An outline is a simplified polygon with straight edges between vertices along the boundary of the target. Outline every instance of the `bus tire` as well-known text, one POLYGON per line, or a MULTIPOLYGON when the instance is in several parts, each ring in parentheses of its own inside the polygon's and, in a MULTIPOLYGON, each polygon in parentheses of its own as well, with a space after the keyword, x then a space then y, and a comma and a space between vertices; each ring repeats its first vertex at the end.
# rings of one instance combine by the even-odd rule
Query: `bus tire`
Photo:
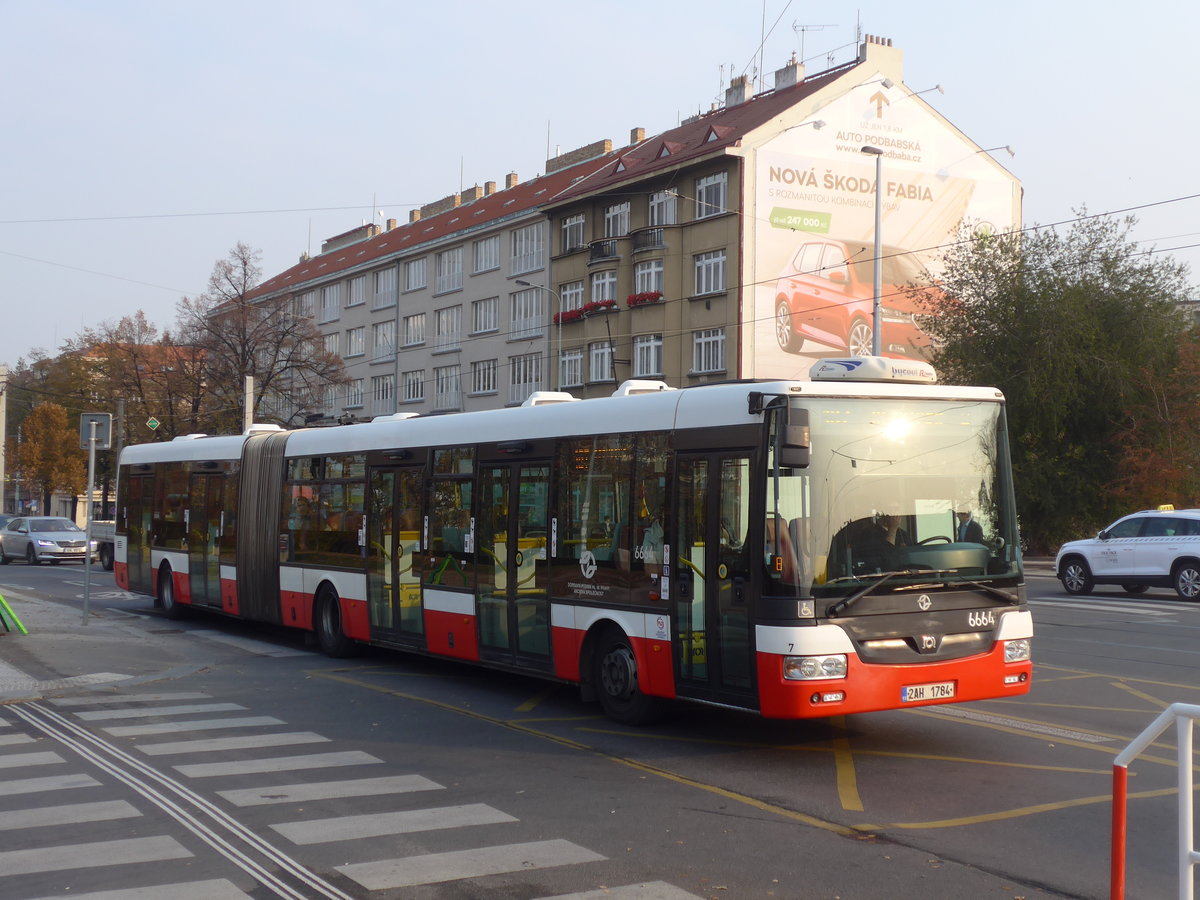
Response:
POLYGON ((99 550, 99 560, 102 567, 105 571, 112 571, 114 567, 114 554, 112 545, 106 544, 101 544, 99 550))
POLYGON ((183 617, 186 611, 183 605, 179 603, 175 593, 172 571, 168 565, 164 565, 159 571, 157 600, 164 615, 170 619, 178 619, 183 617))
POLYGON ((343 658, 353 655, 356 643, 345 635, 342 624, 342 617, 339 597, 332 588, 324 587, 318 591, 315 603, 313 625, 318 645, 323 653, 334 658, 343 658))
POLYGON ((607 628, 600 634, 593 658, 593 685, 605 714, 610 718, 626 725, 646 725, 660 720, 666 711, 663 699, 643 694, 639 687, 637 663, 631 644, 625 634, 617 628, 607 628))

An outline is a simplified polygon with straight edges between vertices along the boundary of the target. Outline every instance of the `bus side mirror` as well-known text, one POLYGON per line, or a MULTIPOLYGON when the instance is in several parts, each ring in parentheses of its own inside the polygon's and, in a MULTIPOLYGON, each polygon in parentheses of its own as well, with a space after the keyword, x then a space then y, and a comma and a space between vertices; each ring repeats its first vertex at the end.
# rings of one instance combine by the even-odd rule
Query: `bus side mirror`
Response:
POLYGON ((806 408, 789 407, 787 411, 787 421, 783 431, 783 440, 780 455, 780 465, 784 467, 798 468, 807 467, 810 461, 810 437, 809 412, 806 408))

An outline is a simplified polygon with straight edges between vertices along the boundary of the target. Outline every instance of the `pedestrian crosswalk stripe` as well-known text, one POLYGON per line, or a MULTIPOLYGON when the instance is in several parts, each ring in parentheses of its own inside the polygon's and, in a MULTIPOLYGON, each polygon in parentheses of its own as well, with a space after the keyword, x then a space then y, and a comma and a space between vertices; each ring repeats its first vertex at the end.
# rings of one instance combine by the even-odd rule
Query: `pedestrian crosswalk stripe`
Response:
POLYGON ((6 755, 0 755, 0 768, 16 768, 28 766, 62 763, 64 759, 56 753, 49 751, 25 753, 6 755))
POLYGON ((336 799, 422 791, 443 790, 443 786, 420 775, 403 775, 374 778, 268 786, 256 788, 218 791, 219 796, 239 807, 330 799, 336 799))
MULTIPOLYGON (((639 884, 602 888, 597 890, 555 895, 551 897, 538 898, 538 900, 703 900, 700 897, 668 883, 660 881, 639 884)), ((75 898, 75 900, 88 900, 88 898, 75 898)))
POLYGON ((118 737, 179 733, 183 732, 281 725, 285 724, 282 720, 269 716, 246 716, 226 718, 175 722, 167 722, 125 726, 109 726, 101 729, 109 734, 118 737))
POLYGON ((101 783, 86 774, 70 774, 65 775, 27 779, 9 780, 0 780, 0 797, 10 796, 56 790, 73 789, 97 786, 101 783))
POLYGON ((0 877, 125 864, 187 858, 194 855, 168 835, 151 837, 35 848, 12 851, 0 851, 0 877))
POLYGON ((158 707, 128 708, 103 710, 93 710, 73 713, 78 718, 85 721, 95 721, 107 719, 129 719, 188 714, 202 712, 219 712, 242 711, 247 709, 239 704, 229 703, 202 704, 158 707))
POLYGON ((118 800, 34 808, 22 810, 6 810, 0 818, 0 830, 13 830, 38 827, 64 825, 81 822, 95 822, 137 817, 142 815, 140 811, 126 801, 118 800))
POLYGON ((368 890, 381 890, 436 883, 543 868, 605 860, 605 857, 565 840, 558 839, 545 841, 497 846, 430 854, 339 866, 337 870, 368 890))
POLYGON ((1058 609, 1083 610, 1125 614, 1133 613, 1142 616, 1157 617, 1174 616, 1179 612, 1174 608, 1128 602, 1114 602, 1108 603, 1064 600, 1044 600, 1036 599, 1029 602, 1032 607, 1048 607, 1058 609))
POLYGON ((272 734, 244 735, 207 739, 144 744, 137 745, 140 751, 148 755, 160 755, 205 752, 223 752, 234 750, 328 742, 328 738, 312 732, 293 732, 272 734))
POLYGON ((239 889, 231 882, 225 879, 216 879, 205 881, 173 884, 86 893, 72 893, 48 897, 37 898, 37 900, 250 900, 250 896, 239 889))
POLYGON ((57 707, 97 706, 117 703, 121 704, 139 702, 160 702, 190 700, 209 699, 211 695, 201 692, 176 692, 168 693, 128 694, 124 695, 112 694, 96 695, 84 697, 50 699, 46 702, 57 707))
POLYGON ((11 746, 29 743, 33 743, 35 739, 31 735, 17 733, 15 734, 6 734, 0 735, 0 746, 11 746))
POLYGON ((509 823, 520 820, 485 804, 468 804, 448 807, 338 817, 297 822, 274 824, 269 826, 296 844, 302 845, 439 830, 477 825, 509 823))
POLYGON ((294 648, 263 641, 220 632, 201 629, 189 629, 188 634, 235 647, 257 655, 276 657, 312 656, 312 651, 294 648))
POLYGON ((259 773, 381 763, 380 759, 361 751, 344 751, 320 754, 251 760, 181 765, 175 766, 175 770, 186 776, 196 778, 259 773))

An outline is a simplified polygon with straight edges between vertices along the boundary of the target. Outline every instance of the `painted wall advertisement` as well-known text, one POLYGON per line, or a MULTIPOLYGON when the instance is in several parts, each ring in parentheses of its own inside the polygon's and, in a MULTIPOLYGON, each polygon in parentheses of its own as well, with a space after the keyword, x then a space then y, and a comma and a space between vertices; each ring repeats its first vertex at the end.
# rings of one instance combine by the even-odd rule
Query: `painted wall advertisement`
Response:
POLYGON ((1006 231, 1017 226, 1020 216, 1020 189, 1017 180, 900 85, 885 89, 879 80, 859 87, 820 109, 807 123, 784 131, 757 150, 753 188, 756 204, 753 254, 753 327, 748 330, 747 377, 806 378, 810 365, 821 357, 870 354, 873 341, 875 239, 876 157, 862 152, 864 145, 881 149, 881 354, 901 358, 921 358, 930 343, 915 318, 920 302, 908 288, 915 283, 936 283, 943 249, 974 229, 1006 231))

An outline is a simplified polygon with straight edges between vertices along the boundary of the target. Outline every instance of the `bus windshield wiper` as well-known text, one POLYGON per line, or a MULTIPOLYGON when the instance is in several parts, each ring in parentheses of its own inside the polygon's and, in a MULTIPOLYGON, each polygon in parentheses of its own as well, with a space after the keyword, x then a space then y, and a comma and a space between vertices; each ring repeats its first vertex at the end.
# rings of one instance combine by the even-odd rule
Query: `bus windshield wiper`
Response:
POLYGON ((993 596, 1004 600, 1013 605, 1019 605, 1021 601, 1019 596, 996 587, 979 582, 970 580, 964 580, 959 583, 980 589, 993 596))
POLYGON ((937 575, 952 574, 958 570, 950 569, 937 570, 923 569, 906 569, 892 571, 871 573, 859 576, 846 576, 856 580, 866 577, 877 579, 830 607, 827 612, 827 617, 836 618, 843 611, 861 598, 897 576, 912 575, 937 575))

